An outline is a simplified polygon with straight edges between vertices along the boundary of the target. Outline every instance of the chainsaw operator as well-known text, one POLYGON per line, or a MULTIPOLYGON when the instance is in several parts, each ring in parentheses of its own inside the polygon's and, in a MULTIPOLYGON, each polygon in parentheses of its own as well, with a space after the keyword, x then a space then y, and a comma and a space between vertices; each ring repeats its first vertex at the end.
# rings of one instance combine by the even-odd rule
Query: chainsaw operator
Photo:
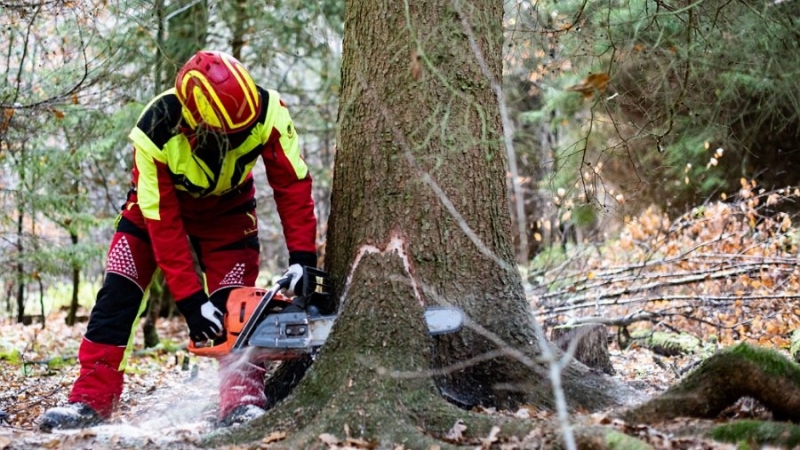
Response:
MULTIPOLYGON (((287 276, 292 277, 288 295, 303 295, 303 274, 306 267, 316 267, 316 222, 310 172, 301 156, 297 133, 288 110, 277 92, 257 86, 246 69, 233 57, 220 52, 202 51, 195 54, 178 72, 174 87, 155 97, 144 109, 129 136, 133 144, 132 187, 120 214, 107 256, 106 274, 79 350, 80 373, 64 406, 47 410, 38 421, 41 429, 90 427, 110 417, 123 392, 123 374, 139 319, 145 308, 144 294, 157 268, 163 272, 169 290, 187 324, 191 341, 200 344, 223 335, 222 319, 228 294, 235 287, 254 286, 259 270, 259 247, 254 178, 251 172, 260 156, 264 163, 289 252, 287 276), (196 274, 193 254, 202 273, 196 274)), ((228 425, 260 415, 265 407, 264 368, 254 363, 220 380, 219 421, 228 425)))

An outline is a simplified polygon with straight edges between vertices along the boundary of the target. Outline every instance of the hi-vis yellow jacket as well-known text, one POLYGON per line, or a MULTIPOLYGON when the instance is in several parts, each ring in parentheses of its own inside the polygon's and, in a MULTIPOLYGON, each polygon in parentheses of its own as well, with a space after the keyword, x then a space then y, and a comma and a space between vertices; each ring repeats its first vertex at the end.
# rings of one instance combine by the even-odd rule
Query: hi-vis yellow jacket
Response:
POLYGON ((137 203, 144 217, 156 261, 164 273, 169 288, 174 298, 179 301, 203 288, 196 276, 183 221, 199 223, 239 210, 253 203, 255 192, 252 171, 259 156, 263 159, 269 183, 273 190, 289 253, 316 253, 316 223, 309 171, 300 154, 299 142, 290 114, 276 92, 258 87, 262 102, 261 114, 257 121, 245 130, 227 135, 221 135, 188 128, 182 118, 181 107, 173 88, 163 92, 147 105, 129 136, 134 146, 133 180, 137 203))

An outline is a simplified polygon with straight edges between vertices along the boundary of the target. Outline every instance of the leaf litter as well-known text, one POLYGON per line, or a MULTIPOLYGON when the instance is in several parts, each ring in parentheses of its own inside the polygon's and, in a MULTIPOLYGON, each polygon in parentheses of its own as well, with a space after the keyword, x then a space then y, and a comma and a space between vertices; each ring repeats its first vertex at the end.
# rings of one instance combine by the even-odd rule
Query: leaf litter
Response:
MULTIPOLYGON (((38 432, 36 419, 46 408, 64 405, 79 368, 74 358, 86 324, 69 327, 64 324, 65 313, 59 311, 49 315, 45 330, 38 325, 23 326, 0 318, 2 340, 0 366, 0 408, 6 415, 0 427, 0 450, 39 448, 52 449, 140 448, 145 449, 199 449, 203 437, 213 431, 218 397, 216 361, 206 358, 196 358, 179 346, 187 338, 182 319, 160 319, 159 336, 172 347, 135 351, 129 360, 125 388, 120 404, 108 423, 81 430, 56 430, 49 434, 38 432)), ((651 352, 638 348, 621 351, 612 347, 611 356, 619 377, 640 383, 651 395, 660 392, 676 379, 675 372, 655 365, 651 352)), ((445 440, 454 444, 487 448, 502 444, 507 448, 529 448, 538 437, 533 431, 528 440, 514 443, 501 442, 495 431, 480 439, 467 442, 463 440, 464 424, 456 422, 445 440)), ((505 415, 535 422, 551 420, 554 413, 524 405, 516 411, 499 411, 485 407, 477 411, 489 415, 505 415)), ((318 440, 324 447, 335 449, 359 449, 374 448, 374 443, 347 436, 321 435, 318 440)), ((280 447, 280 443, 288 437, 285 432, 277 430, 266 434, 262 440, 253 444, 256 448, 280 447)), ((134 343, 136 349, 141 349, 143 339, 138 334, 134 343)), ((230 445, 229 449, 242 448, 230 445)))
MULTIPOLYGON (((37 325, 24 326, 1 319, 0 326, 2 332, 0 374, 3 388, 0 392, 0 409, 5 415, 0 432, 0 450, 37 447, 46 448, 193 448, 202 435, 214 429, 217 395, 217 369, 215 360, 194 357, 183 349, 173 350, 158 348, 136 352, 130 358, 126 372, 125 388, 119 405, 108 423, 82 430, 55 430, 52 434, 38 433, 36 418, 48 408, 66 404, 72 384, 80 371, 75 356, 86 327, 85 323, 72 327, 65 326, 63 311, 50 314, 44 329, 37 325)), ((163 320, 159 323, 159 335, 163 342, 184 342, 185 336, 181 319, 163 320)), ((137 336, 135 348, 142 348, 141 336, 137 336)))

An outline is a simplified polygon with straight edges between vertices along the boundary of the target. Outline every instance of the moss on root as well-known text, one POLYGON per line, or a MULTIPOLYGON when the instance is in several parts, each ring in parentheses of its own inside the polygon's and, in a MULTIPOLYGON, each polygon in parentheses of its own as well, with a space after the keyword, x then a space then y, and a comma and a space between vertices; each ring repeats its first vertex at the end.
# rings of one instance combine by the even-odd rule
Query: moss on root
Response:
POLYGON ((679 334, 647 330, 642 330, 631 333, 631 340, 634 341, 658 354, 666 356, 674 356, 682 354, 693 353, 701 349, 702 343, 697 337, 683 333, 679 334))
POLYGON ((800 426, 783 422, 774 422, 750 420, 738 420, 738 421, 717 426, 710 432, 710 437, 718 441, 730 443, 743 443, 760 445, 768 445, 777 446, 785 448, 795 448, 800 445, 800 426))
POLYGON ((800 365, 788 359, 782 354, 772 349, 742 343, 722 351, 741 357, 756 364, 767 374, 777 377, 784 377, 790 379, 800 387, 800 365))
POLYGON ((609 450, 652 450, 653 447, 646 443, 638 439, 620 432, 610 431, 606 434, 605 441, 609 450))

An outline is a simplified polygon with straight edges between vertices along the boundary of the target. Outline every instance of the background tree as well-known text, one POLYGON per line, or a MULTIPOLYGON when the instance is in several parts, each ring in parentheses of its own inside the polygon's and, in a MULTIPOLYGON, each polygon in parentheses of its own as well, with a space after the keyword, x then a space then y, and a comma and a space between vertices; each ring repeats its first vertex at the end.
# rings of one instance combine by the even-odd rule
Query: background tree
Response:
MULTIPOLYGON (((341 33, 341 4, 333 1, 319 2, 312 11, 296 3, 266 6, 240 2, 235 11, 232 4, 165 0, 154 2, 81 2, 7 3, 0 6, 0 34, 10 42, 0 66, 0 183, 5 213, 0 221, 3 243, 2 264, 9 269, 2 273, 9 314, 17 315, 29 289, 23 284, 34 271, 45 277, 44 285, 58 291, 63 283, 71 283, 80 296, 81 306, 91 307, 94 285, 103 277, 104 253, 112 223, 129 187, 131 160, 127 134, 147 101, 171 84, 179 65, 200 47, 236 52, 264 87, 278 88, 289 103, 303 138, 304 152, 316 181, 314 194, 323 225, 327 217, 338 83, 338 37, 341 33), (22 144, 28 142, 30 155, 47 155, 32 162, 45 173, 61 174, 42 180, 60 182, 52 186, 39 185, 36 195, 53 193, 51 198, 32 199, 26 191, 16 189, 21 172, 22 144), (81 203, 72 205, 86 218, 100 219, 77 228, 61 226, 68 204, 56 207, 58 203, 75 201, 63 195, 66 178, 82 188, 81 203), (76 276, 63 268, 73 266, 72 261, 80 261, 87 290, 75 285, 76 276), (31 252, 32 222, 37 222, 36 233, 47 235, 37 252, 31 252), (34 267, 33 256, 39 263, 48 262, 52 271, 34 267), (72 246, 71 232, 87 245, 72 246), (32 204, 47 206, 33 215, 32 204), (43 212, 52 210, 55 214, 48 217, 43 212)), ((259 189, 259 208, 261 218, 262 266, 267 277, 285 267, 287 256, 278 220, 274 216, 270 189, 259 189)), ((267 188, 262 167, 258 167, 259 184, 267 188)), ((47 295, 49 305, 58 295, 47 295)), ((324 241, 324 226, 319 241, 324 241)))
POLYGON ((768 190, 794 184, 796 130, 800 114, 796 78, 798 51, 797 3, 791 2, 692 2, 676 4, 661 1, 633 0, 620 2, 550 1, 508 4, 507 84, 517 93, 509 107, 523 114, 517 115, 530 145, 519 145, 517 155, 529 163, 521 165, 534 181, 530 201, 543 206, 530 222, 547 221, 552 229, 574 224, 589 239, 591 232, 616 232, 623 216, 640 212, 654 203, 675 216, 721 193, 732 194, 739 189, 739 178, 755 179, 768 190))
MULTIPOLYGON (((14 255, 16 262, 15 278, 9 282, 16 286, 16 311, 18 318, 25 317, 26 281, 34 278, 45 287, 66 275, 72 278, 75 288, 75 261, 91 257, 93 251, 88 245, 80 251, 89 251, 65 264, 58 264, 57 255, 61 245, 72 246, 73 251, 80 248, 72 244, 74 236, 65 242, 60 241, 51 221, 40 222, 45 214, 72 209, 74 224, 78 224, 78 209, 88 213, 89 202, 83 203, 82 195, 63 195, 65 185, 82 186, 82 179, 91 171, 81 172, 74 146, 71 150, 63 147, 65 130, 60 126, 71 108, 83 101, 98 79, 90 67, 87 42, 89 34, 78 33, 67 36, 68 31, 90 19, 97 11, 83 5, 64 15, 62 20, 54 20, 62 11, 60 3, 5 5, 3 33, 11 44, 2 61, 3 76, 0 80, 0 108, 3 118, 0 122, 0 158, 4 187, 16 194, 4 206, 14 211, 7 215, 15 222, 16 245, 14 255), (70 267, 71 273, 65 274, 64 267, 70 267), (65 173, 64 167, 76 169, 65 173), (49 174, 62 174, 55 178, 49 174)), ((99 211, 106 203, 95 203, 99 211)), ((94 162, 102 157, 94 155, 94 162)))
MULTIPOLYGON (((177 1, 166 4, 163 0, 159 0, 153 5, 157 22, 154 71, 153 76, 155 83, 151 96, 155 96, 174 86, 174 81, 178 71, 184 62, 188 61, 197 51, 205 49, 208 29, 208 9, 206 1, 177 1)), ((157 321, 160 316, 169 317, 175 313, 175 308, 168 291, 163 274, 159 269, 147 289, 147 308, 145 312, 146 319, 142 325, 145 347, 155 347, 160 341, 157 331, 157 321)))

